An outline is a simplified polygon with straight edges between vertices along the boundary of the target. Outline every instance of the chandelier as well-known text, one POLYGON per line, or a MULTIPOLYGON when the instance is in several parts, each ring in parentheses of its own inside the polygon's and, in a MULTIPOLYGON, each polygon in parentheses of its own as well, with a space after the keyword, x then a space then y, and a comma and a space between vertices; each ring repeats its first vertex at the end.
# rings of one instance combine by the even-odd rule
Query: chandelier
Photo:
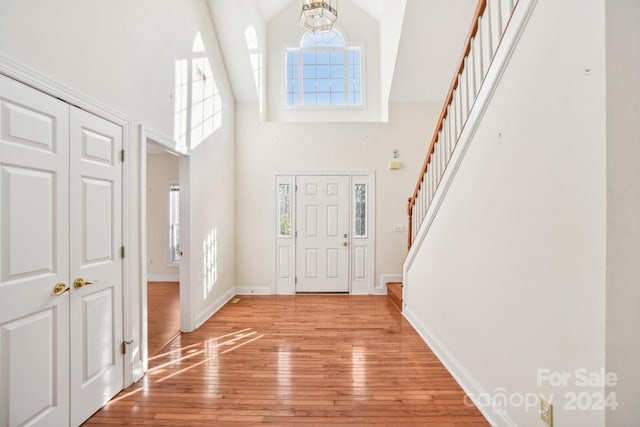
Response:
POLYGON ((323 1, 315 0, 302 0, 302 4, 300 16, 300 25, 310 31, 314 33, 322 32, 331 30, 337 18, 337 0, 327 0, 323 1))

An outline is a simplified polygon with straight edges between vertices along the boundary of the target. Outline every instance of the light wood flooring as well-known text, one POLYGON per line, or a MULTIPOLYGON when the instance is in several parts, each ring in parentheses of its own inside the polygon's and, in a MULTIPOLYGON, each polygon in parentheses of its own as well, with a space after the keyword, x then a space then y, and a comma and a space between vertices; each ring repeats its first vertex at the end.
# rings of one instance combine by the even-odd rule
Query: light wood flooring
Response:
POLYGON ((165 346, 180 334, 180 317, 179 286, 179 282, 148 282, 147 291, 148 321, 148 352, 149 356, 154 356, 165 346))
POLYGON ((188 426, 243 426, 260 425, 283 426, 405 426, 473 427, 489 425, 477 409, 464 404, 465 394, 409 324, 385 296, 243 296, 237 304, 229 303, 195 332, 181 335, 150 361, 150 369, 144 378, 119 394, 113 401, 87 421, 87 425, 188 426))

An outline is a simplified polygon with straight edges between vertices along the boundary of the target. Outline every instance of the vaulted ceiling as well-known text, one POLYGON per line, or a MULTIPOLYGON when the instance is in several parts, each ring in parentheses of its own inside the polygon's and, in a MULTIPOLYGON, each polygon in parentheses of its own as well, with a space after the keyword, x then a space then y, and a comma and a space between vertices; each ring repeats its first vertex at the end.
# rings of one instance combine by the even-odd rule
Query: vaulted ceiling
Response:
MULTIPOLYGON (((339 0, 339 2, 351 2, 380 23, 380 38, 388 37, 390 27, 396 27, 400 33, 380 43, 393 43, 397 51, 392 73, 387 84, 389 88, 388 102, 443 102, 452 79, 454 70, 461 55, 463 46, 477 2, 477 0, 339 0), (398 8, 404 7, 404 13, 398 8)), ((301 0, 208 0, 213 22, 216 30, 237 102, 258 102, 244 34, 246 28, 251 25, 268 39, 267 28, 269 22, 293 2, 297 4, 301 0)), ((262 47, 266 49, 266 41, 262 47)))

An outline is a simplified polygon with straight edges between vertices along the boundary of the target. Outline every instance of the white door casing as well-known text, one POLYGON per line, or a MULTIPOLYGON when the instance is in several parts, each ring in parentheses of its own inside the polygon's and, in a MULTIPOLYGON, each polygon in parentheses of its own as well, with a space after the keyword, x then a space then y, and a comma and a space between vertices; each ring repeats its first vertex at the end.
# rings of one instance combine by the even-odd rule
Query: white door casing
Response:
POLYGON ((29 88, 0 75, 0 426, 63 426, 69 424, 69 291, 57 296, 51 295, 55 285, 59 283, 69 286, 69 221, 68 176, 69 146, 68 141, 69 109, 67 104, 29 88))
POLYGON ((120 155, 122 144, 122 129, 116 125, 75 107, 71 107, 70 128, 70 183, 70 257, 71 315, 70 319, 71 369, 71 425, 79 425, 123 388, 122 321, 122 260, 120 252, 121 244, 121 192, 122 166, 120 155), (83 280, 89 284, 79 287, 83 280))
MULTIPOLYGON (((352 294, 365 294, 378 293, 373 279, 375 270, 375 172, 339 171, 333 172, 319 171, 313 172, 282 173, 275 176, 275 270, 275 286, 274 290, 276 294, 294 294, 298 292, 348 292, 352 294), (338 176, 340 180, 347 178, 347 186, 340 196, 341 203, 346 204, 346 210, 342 209, 341 214, 346 212, 348 223, 341 237, 348 232, 348 237, 343 239, 340 244, 348 243, 346 253, 349 258, 344 264, 347 268, 348 275, 346 289, 343 285, 339 290, 330 291, 331 287, 315 288, 308 282, 301 287, 296 285, 296 279, 299 284, 306 274, 306 255, 300 249, 303 240, 302 235, 306 232, 299 227, 305 226, 309 217, 303 214, 302 207, 306 202, 297 202, 306 190, 302 188, 302 183, 314 182, 318 177, 331 180, 338 176)), ((322 259, 317 265, 322 266, 322 259)))
POLYGON ((123 357, 118 349, 122 339, 122 262, 119 257, 122 232, 121 183, 122 173, 119 155, 122 142, 122 128, 0 75, 0 426, 51 426, 78 425, 123 387, 123 357), (76 289, 71 282, 80 277, 97 283, 76 289), (60 284, 62 293, 57 296, 52 294, 55 284, 60 284))
POLYGON ((349 176, 299 176, 297 180, 297 209, 296 272, 297 279, 296 292, 349 292, 349 203, 350 199, 349 176))

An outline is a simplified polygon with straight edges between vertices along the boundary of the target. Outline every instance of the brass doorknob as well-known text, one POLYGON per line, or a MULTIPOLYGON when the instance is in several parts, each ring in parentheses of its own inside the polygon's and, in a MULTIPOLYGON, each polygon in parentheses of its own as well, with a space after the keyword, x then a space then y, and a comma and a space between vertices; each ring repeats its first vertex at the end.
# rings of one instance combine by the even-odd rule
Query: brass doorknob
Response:
POLYGON ((343 242, 343 246, 346 246, 344 247, 348 246, 348 242, 343 242))
POLYGON ((68 288, 64 283, 59 283, 55 285, 51 294, 53 296, 59 296, 70 290, 69 286, 68 288))
POLYGON ((85 281, 85 280, 81 278, 76 278, 73 284, 74 286, 74 288, 79 289, 87 285, 91 285, 95 283, 95 281, 85 281))

